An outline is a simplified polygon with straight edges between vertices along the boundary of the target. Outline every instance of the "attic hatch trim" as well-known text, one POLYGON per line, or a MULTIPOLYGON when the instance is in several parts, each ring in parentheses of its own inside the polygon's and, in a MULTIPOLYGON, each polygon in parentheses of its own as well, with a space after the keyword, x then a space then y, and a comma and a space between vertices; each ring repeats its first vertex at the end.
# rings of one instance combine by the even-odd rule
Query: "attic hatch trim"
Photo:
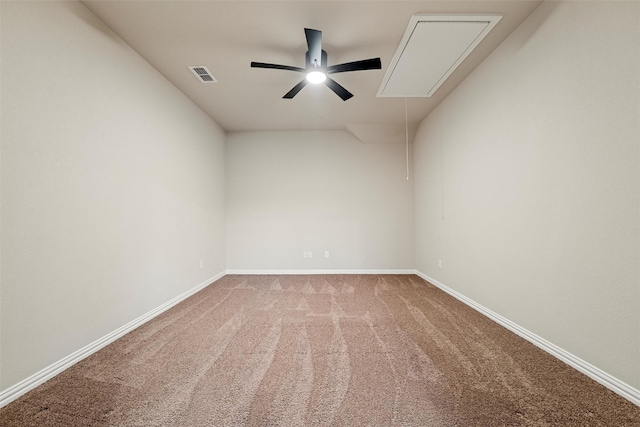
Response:
POLYGON ((216 83, 218 82, 206 66, 202 65, 195 66, 187 66, 197 78, 203 83, 216 83))
POLYGON ((501 19, 503 15, 489 14, 413 14, 401 41, 386 72, 376 96, 381 97, 431 97, 437 90, 501 19), (422 36, 416 36, 419 24, 430 24, 434 26, 421 26, 422 36), (451 41, 451 32, 458 32, 460 37, 456 40, 451 41), (459 29, 454 25, 435 26, 436 24, 462 24, 459 29), (425 32, 429 32, 430 38, 424 39, 425 32), (449 43, 447 50, 443 50, 444 43, 449 43), (438 39, 439 33, 443 36, 438 39), (425 45, 431 42, 431 46, 425 45))

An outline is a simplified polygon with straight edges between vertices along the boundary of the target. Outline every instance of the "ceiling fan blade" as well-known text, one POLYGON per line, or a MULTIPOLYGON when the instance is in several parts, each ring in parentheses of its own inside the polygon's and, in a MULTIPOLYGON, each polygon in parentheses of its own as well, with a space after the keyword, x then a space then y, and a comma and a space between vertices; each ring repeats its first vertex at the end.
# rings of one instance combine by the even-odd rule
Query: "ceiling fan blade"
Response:
POLYGON ((275 64, 266 63, 258 62, 251 62, 251 67, 254 68, 262 68, 273 69, 286 70, 300 72, 305 72, 305 69, 303 68, 291 66, 275 64))
POLYGON ((354 71, 358 71, 374 69, 381 69, 381 62, 380 58, 373 58, 369 59, 363 60, 340 64, 334 65, 327 68, 327 73, 329 74, 345 72, 354 71))
POLYGON ((322 66, 322 31, 312 29, 304 28, 305 33, 308 47, 309 63, 311 66, 320 67, 322 66))
POLYGON ((351 93, 342 86, 339 84, 334 80, 328 77, 327 77, 324 83, 344 101, 345 101, 353 97, 353 94, 351 93))
POLYGON ((286 99, 291 99, 300 92, 300 90, 304 87, 305 87, 308 82, 305 78, 295 86, 286 94, 282 97, 286 99))

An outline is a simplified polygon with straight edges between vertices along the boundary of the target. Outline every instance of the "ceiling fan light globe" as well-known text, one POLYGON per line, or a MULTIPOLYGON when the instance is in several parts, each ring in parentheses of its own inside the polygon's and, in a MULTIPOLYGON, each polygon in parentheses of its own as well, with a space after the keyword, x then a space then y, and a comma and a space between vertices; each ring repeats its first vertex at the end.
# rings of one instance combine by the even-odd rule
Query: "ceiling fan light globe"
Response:
POLYGON ((326 79, 326 75, 324 72, 320 71, 310 71, 306 76, 306 78, 310 83, 315 84, 323 83, 326 79))

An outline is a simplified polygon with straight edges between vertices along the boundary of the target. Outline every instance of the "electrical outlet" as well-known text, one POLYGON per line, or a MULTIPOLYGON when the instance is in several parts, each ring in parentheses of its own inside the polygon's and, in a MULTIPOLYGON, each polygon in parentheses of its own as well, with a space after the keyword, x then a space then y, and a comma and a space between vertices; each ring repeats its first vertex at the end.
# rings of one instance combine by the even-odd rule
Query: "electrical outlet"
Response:
POLYGON ((438 267, 441 268, 442 268, 442 260, 439 259, 438 262, 438 267))
POLYGON ((303 253, 303 258, 308 258, 308 253, 309 252, 305 251, 303 253))
POLYGON ((312 258, 312 253, 310 250, 308 253, 308 258, 312 258))
POLYGON ((330 251, 325 251, 324 256, 325 258, 329 258, 330 257, 329 252, 330 251))

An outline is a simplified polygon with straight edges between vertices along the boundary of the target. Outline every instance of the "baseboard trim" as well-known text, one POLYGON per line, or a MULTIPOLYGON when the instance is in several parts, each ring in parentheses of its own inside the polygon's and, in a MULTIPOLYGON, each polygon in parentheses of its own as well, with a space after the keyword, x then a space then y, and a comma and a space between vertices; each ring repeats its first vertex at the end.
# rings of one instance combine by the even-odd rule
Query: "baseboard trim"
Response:
POLYGON ((637 389, 567 351, 487 308, 421 272, 416 270, 415 274, 462 302, 545 351, 555 357, 561 360, 580 372, 628 400, 636 405, 640 406, 640 390, 637 389))
POLYGON ((364 275, 369 274, 415 274, 417 270, 413 269, 346 269, 342 270, 338 269, 319 270, 305 269, 295 270, 297 269, 283 270, 249 269, 231 269, 226 271, 226 275, 309 275, 332 274, 360 274, 364 275))
POLYGON ((8 404, 67 369, 76 363, 82 360, 150 320, 216 281, 226 274, 224 271, 199 284, 174 298, 104 336, 47 367, 12 386, 7 389, 0 392, 0 409, 8 404))

